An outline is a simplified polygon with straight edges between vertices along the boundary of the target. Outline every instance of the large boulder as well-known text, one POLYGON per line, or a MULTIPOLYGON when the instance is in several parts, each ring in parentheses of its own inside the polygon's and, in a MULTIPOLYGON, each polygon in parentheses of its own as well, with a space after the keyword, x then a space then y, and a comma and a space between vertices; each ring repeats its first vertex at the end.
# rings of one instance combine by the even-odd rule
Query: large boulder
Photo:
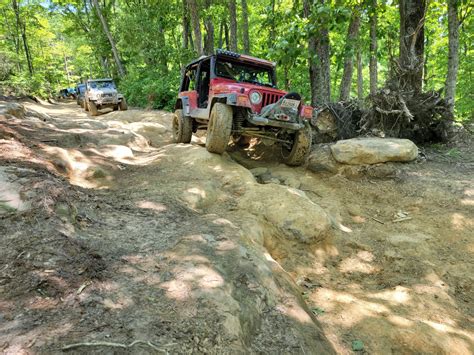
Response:
POLYGON ((244 196, 241 197, 238 205, 240 209, 248 212, 266 222, 277 230, 278 234, 287 240, 312 244, 321 242, 332 235, 332 224, 329 215, 318 205, 309 199, 302 191, 284 186, 273 184, 265 185, 254 185, 248 189, 244 196))
POLYGON ((331 151, 334 158, 339 163, 355 165, 374 164, 392 161, 396 161, 405 162, 415 160, 418 154, 418 148, 414 143, 407 139, 385 138, 377 138, 357 138, 339 141, 335 144, 331 146, 331 151))

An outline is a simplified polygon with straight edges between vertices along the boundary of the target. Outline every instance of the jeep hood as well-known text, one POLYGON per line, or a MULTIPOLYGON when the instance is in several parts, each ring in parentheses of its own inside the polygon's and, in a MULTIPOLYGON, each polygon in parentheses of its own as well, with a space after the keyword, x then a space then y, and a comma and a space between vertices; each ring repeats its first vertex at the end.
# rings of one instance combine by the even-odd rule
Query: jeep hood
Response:
POLYGON ((103 88, 99 89, 92 89, 90 90, 91 94, 95 95, 98 94, 116 94, 117 92, 117 90, 112 88, 103 88))

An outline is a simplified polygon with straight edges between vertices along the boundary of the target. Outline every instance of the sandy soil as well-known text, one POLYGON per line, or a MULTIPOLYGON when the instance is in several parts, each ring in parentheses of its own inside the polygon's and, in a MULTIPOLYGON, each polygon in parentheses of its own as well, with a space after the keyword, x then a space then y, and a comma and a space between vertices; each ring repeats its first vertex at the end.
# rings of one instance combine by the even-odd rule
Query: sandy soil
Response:
POLYGON ((474 164, 472 145, 426 148, 418 161, 398 166, 396 177, 386 180, 311 172, 303 168, 290 168, 279 164, 271 150, 257 145, 244 149, 231 148, 223 157, 207 153, 200 138, 194 136, 192 145, 170 145, 170 114, 165 112, 132 110, 89 117, 72 102, 55 105, 26 102, 24 118, 0 114, 0 174, 3 211, 0 215, 0 351, 11 354, 79 352, 84 353, 312 353, 433 353, 466 354, 474 352, 473 310, 474 164), (117 343, 108 345, 61 350, 70 343, 103 341, 117 343), (120 347, 138 340, 151 343, 137 343, 128 348, 120 347))

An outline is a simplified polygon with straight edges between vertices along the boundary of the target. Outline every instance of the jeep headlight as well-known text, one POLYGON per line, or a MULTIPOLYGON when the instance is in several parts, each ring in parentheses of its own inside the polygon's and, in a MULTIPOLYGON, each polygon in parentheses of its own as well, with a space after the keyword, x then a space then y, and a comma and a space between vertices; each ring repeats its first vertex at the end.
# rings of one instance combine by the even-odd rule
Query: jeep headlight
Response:
POLYGON ((250 102, 255 105, 260 103, 262 99, 262 95, 258 92, 257 91, 253 91, 252 93, 251 91, 249 98, 250 96, 250 102))

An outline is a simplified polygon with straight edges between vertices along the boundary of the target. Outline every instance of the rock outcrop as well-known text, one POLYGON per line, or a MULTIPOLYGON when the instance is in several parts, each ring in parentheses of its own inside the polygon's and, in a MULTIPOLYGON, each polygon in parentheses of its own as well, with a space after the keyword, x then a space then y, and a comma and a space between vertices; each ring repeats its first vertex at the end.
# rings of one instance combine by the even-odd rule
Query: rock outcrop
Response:
POLYGON ((399 162, 407 162, 416 159, 418 152, 417 146, 411 141, 406 139, 384 138, 357 138, 339 141, 335 144, 331 146, 331 151, 335 160, 340 163, 354 165, 373 164, 398 161, 399 162))

